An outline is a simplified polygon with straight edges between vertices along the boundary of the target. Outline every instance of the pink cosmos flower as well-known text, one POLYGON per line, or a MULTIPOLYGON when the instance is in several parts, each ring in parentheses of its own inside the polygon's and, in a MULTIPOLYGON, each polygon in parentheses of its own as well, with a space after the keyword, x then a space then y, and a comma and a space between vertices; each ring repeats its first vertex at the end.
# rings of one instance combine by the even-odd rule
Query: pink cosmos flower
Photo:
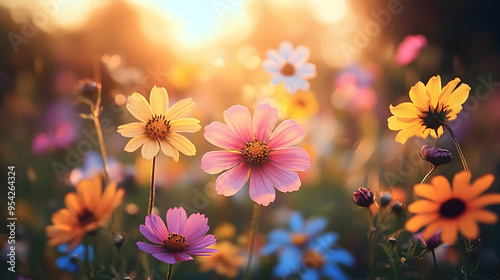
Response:
POLYGON ((208 220, 204 215, 198 213, 190 215, 188 219, 186 212, 182 207, 176 208, 167 210, 166 217, 167 227, 162 219, 157 215, 148 215, 145 220, 145 225, 140 225, 139 230, 145 237, 155 245, 142 242, 137 242, 139 249, 152 255, 159 260, 173 265, 179 261, 186 261, 194 259, 189 255, 208 256, 218 251, 212 248, 206 248, 216 243, 215 235, 204 235, 209 231, 208 220))
POLYGON ((398 47, 396 55, 396 64, 401 66, 406 65, 415 60, 423 47, 427 44, 427 39, 423 35, 417 34, 419 35, 407 35, 402 42, 398 47))
POLYGON ((241 105, 232 106, 223 113, 226 124, 219 122, 213 122, 205 127, 204 137, 213 145, 226 149, 224 150, 208 152, 203 156, 201 166, 204 171, 210 174, 216 174, 226 170, 216 180, 216 193, 226 196, 230 196, 238 192, 249 178, 249 195, 254 202, 266 206, 275 200, 275 188, 282 192, 298 191, 302 183, 296 171, 305 171, 310 167, 311 161, 307 151, 302 148, 291 146, 300 142, 305 136, 304 130, 296 121, 288 119, 282 122, 272 131, 278 119, 278 110, 266 103, 257 105, 253 116, 253 122, 248 108, 241 105))

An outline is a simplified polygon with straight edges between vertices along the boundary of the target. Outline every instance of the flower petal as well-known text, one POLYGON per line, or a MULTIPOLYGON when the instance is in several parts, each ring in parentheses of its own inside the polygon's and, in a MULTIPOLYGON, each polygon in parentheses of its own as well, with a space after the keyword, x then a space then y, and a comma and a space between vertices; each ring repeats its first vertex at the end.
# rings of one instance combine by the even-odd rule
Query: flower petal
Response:
POLYGON ((475 180, 472 185, 471 191, 471 195, 475 197, 478 196, 488 189, 492 184, 495 178, 492 174, 488 174, 486 175, 481 177, 475 180))
POLYGON ((133 152, 136 150, 147 141, 150 139, 145 135, 140 135, 135 137, 130 140, 129 141, 124 148, 125 151, 128 152, 133 152))
MULTIPOLYGON (((266 163, 262 167, 266 176, 275 188, 282 192, 287 192, 296 191, 300 188, 301 184, 300 178, 297 173, 291 170, 282 167, 276 164, 272 163, 266 163)), ((254 171, 252 171, 253 176, 254 171)))
POLYGON ((184 118, 180 119, 177 119, 170 121, 170 131, 173 132, 182 132, 193 133, 198 131, 202 128, 199 124, 200 120, 193 118, 184 118))
POLYGON ((298 77, 297 78, 294 76, 290 77, 286 76, 288 77, 284 77, 284 84, 285 88, 288 92, 293 94, 294 93, 297 91, 298 87, 297 83, 296 85, 296 80, 298 77))
POLYGON ((438 211, 440 206, 439 204, 426 199, 422 199, 414 202, 408 206, 408 212, 413 213, 430 213, 438 211))
POLYGON ((219 173, 224 170, 230 169, 239 163, 243 160, 243 156, 241 153, 233 152, 223 150, 221 151, 215 151, 207 152, 202 158, 201 164, 201 168, 207 173, 211 174, 215 174, 219 173))
POLYGON ((249 167, 244 161, 242 163, 235 167, 226 171, 219 176, 216 181, 216 192, 220 195, 229 196, 233 195, 240 190, 248 179, 249 167))
POLYGON ((160 146, 158 142, 150 139, 148 139, 144 144, 142 147, 141 152, 142 157, 146 159, 151 159, 156 156, 157 156, 160 149, 160 146))
POLYGON ((255 109, 253 117, 254 133, 255 131, 255 138, 261 141, 265 142, 268 138, 272 130, 275 126, 278 119, 278 110, 272 107, 267 103, 263 104, 258 104, 255 109))
POLYGON ((414 187, 414 194, 421 197, 429 199, 434 201, 439 202, 443 200, 443 198, 437 196, 437 194, 436 190, 432 185, 426 184, 416 184, 414 187))
POLYGON ((139 227, 139 231, 151 242, 158 244, 163 244, 164 239, 161 239, 152 233, 149 228, 144 225, 140 225, 139 227))
POLYGON ((214 235, 209 234, 209 235, 204 236, 193 241, 186 246, 186 251, 189 252, 196 250, 202 249, 212 245, 215 244, 216 240, 214 235))
POLYGON ((282 42, 279 47, 279 52, 282 58, 288 62, 290 60, 290 56, 291 56, 294 50, 293 46, 290 42, 286 41, 284 42, 282 42))
MULTIPOLYGON (((431 106, 431 97, 425 86, 422 82, 418 81, 415 85, 411 87, 409 94, 411 100, 415 107, 421 111, 429 111, 429 106, 431 106)), ((433 110, 436 107, 432 107, 433 110)))
POLYGON ((388 118, 388 128, 391 130, 395 131, 399 130, 406 129, 414 125, 414 122, 408 121, 403 121, 399 118, 395 116, 392 116, 388 118))
POLYGON ((458 223, 454 222, 445 222, 442 227, 441 240, 450 244, 454 244, 456 240, 458 231, 458 223))
POLYGON ((181 252, 177 252, 175 253, 174 254, 174 258, 179 261, 186 261, 193 260, 193 258, 187 254, 181 252))
POLYGON ((416 215, 411 218, 406 222, 405 226, 407 230, 413 233, 417 231, 421 228, 432 222, 438 218, 439 218, 439 216, 436 212, 432 214, 420 214, 416 215))
POLYGON ((469 239, 475 239, 478 237, 479 233, 479 229, 478 225, 475 220, 473 215, 469 214, 467 214, 459 220, 459 228, 463 235, 469 239))
POLYGON ((146 216, 145 221, 145 225, 152 234, 156 236, 159 240, 164 240, 167 238, 168 234, 167 228, 166 228, 165 224, 161 218, 157 215, 149 214, 151 215, 146 216))
POLYGON ((136 243, 140 250, 144 251, 144 252, 152 254, 161 253, 166 251, 166 249, 164 246, 160 246, 148 244, 143 242, 138 242, 136 243))
POLYGON ((274 163, 289 169, 297 171, 304 171, 310 168, 311 164, 311 160, 309 154, 305 149, 298 147, 289 147, 291 148, 286 148, 270 152, 269 159, 274 163))
POLYGON ((278 74, 282 66, 274 60, 268 59, 269 60, 264 60, 262 63, 263 68, 268 72, 271 74, 278 74))
POLYGON ((441 93, 441 79, 439 75, 430 78, 426 86, 427 91, 430 95, 431 99, 432 108, 437 108, 439 97, 441 93))
POLYGON ((290 63, 299 65, 302 64, 308 60, 310 55, 310 49, 302 45, 299 45, 292 53, 288 60, 290 63))
POLYGON ((432 178, 431 183, 434 187, 436 191, 436 197, 440 198, 442 202, 444 199, 449 199, 452 195, 452 190, 449 181, 443 176, 439 175, 432 178))
POLYGON ((132 123, 121 125, 119 126, 117 131, 123 136, 126 137, 135 137, 145 133, 145 127, 144 123, 138 122, 134 122, 132 123))
POLYGON ((150 107, 146 99, 140 94, 136 92, 135 92, 130 96, 128 97, 126 106, 130 113, 137 119, 145 123, 150 119, 151 119, 152 115, 150 107))
POLYGON ((191 98, 187 98, 178 101, 169 109, 168 110, 165 117, 166 119, 171 121, 173 120, 182 118, 188 115, 195 107, 195 103, 191 101, 193 100, 191 98))
POLYGON ((443 104, 447 104, 448 99, 451 94, 457 85, 460 81, 460 79, 459 78, 455 78, 455 79, 451 81, 443 88, 439 98, 439 103, 443 104))
POLYGON ((278 149, 287 148, 298 143, 305 137, 305 133, 302 127, 294 120, 289 119, 280 123, 271 135, 268 141, 268 146, 270 150, 274 150, 278 149))
POLYGON ((175 162, 178 162, 179 156, 179 151, 171 145, 168 141, 164 140, 161 140, 160 142, 160 146, 162 151, 164 154, 173 158, 175 162))
POLYGON ((460 105, 461 105, 468 99, 470 90, 472 89, 467 84, 462 84, 451 93, 448 99, 446 104, 450 106, 450 107, 454 107, 460 105))
POLYGON ((208 223, 208 219, 203 214, 197 213, 198 214, 193 214, 189 216, 184 225, 182 229, 181 234, 186 237, 186 242, 189 243, 202 237, 208 232, 209 228, 208 223))
POLYGON ((185 223, 187 219, 187 214, 185 210, 181 207, 177 208, 176 206, 175 208, 171 208, 167 211, 166 216, 166 220, 168 231, 171 233, 176 233, 180 234, 185 223))
POLYGON ((485 194, 469 203, 469 207, 474 208, 482 208, 486 206, 497 204, 500 204, 500 194, 494 193, 488 193, 490 194, 485 194))
POLYGON ((271 83, 271 84, 276 85, 277 85, 282 82, 282 81, 284 77, 284 76, 278 73, 279 74, 277 74, 272 78, 271 83))
POLYGON ((276 64, 281 65, 285 63, 287 63, 286 62, 277 50, 271 49, 272 50, 268 50, 266 53, 269 59, 275 62, 276 64))
POLYGON ((177 149, 184 154, 188 156, 194 156, 196 153, 196 149, 193 143, 185 137, 184 136, 177 133, 170 133, 167 135, 167 139, 169 142, 171 144, 177 149))
POLYGON ((231 130, 237 137, 239 141, 238 142, 248 143, 254 140, 254 136, 252 120, 250 113, 247 107, 240 105, 233 105, 223 113, 225 121, 231 130))
POLYGON ((478 209, 480 210, 476 210, 473 212, 472 213, 475 217, 475 219, 479 222, 489 224, 495 224, 498 220, 498 219, 497 215, 493 212, 489 211, 490 210, 478 209))
POLYGON ((169 105, 169 101, 168 94, 165 88, 161 87, 154 86, 152 90, 151 91, 149 99, 150 99, 151 113, 154 115, 165 115, 167 111, 169 105))
POLYGON ((399 118, 417 118, 421 111, 414 106, 417 106, 410 102, 404 102, 395 106, 390 105, 390 110, 393 115, 399 118))
POLYGON ((250 179, 249 191, 250 197, 253 201, 259 204, 264 206, 268 206, 272 202, 275 200, 275 191, 271 183, 264 173, 261 168, 256 167, 251 170, 250 179))
POLYGON ((153 258, 154 257, 159 260, 166 263, 170 264, 174 264, 178 262, 177 258, 176 260, 173 254, 169 253, 156 253, 158 254, 153 254, 153 258))
POLYGON ((315 77, 316 77, 316 67, 314 64, 310 63, 306 63, 306 64, 300 66, 296 68, 296 73, 306 79, 311 79, 315 77))
POLYGON ((220 122, 215 121, 205 127, 205 131, 204 136, 207 141, 216 146, 227 149, 242 150, 245 146, 246 142, 239 139, 230 129, 227 125, 220 122))
MULTIPOLYGON (((453 195, 459 197, 465 198, 469 198, 471 189, 470 190, 469 181, 471 176, 470 172, 468 172, 462 171, 454 176, 453 183, 453 195)), ((434 185, 434 180, 433 183, 434 185)), ((444 180, 443 183, 444 185, 444 180)))

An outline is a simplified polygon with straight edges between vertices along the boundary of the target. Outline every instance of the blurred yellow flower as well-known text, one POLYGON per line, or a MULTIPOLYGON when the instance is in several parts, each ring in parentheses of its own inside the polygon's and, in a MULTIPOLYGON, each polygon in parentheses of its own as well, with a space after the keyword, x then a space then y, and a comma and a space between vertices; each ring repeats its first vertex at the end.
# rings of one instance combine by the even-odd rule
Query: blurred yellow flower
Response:
POLYGON ((479 229, 478 222, 493 224, 497 222, 498 218, 495 213, 483 208, 489 205, 500 204, 500 194, 493 193, 489 194, 483 194, 491 185, 494 180, 494 176, 489 174, 479 178, 470 186, 470 173, 462 172, 455 175, 453 182, 453 189, 445 177, 441 176, 437 176, 432 179, 431 184, 418 184, 414 186, 414 190, 415 194, 425 198, 417 201, 408 206, 408 211, 417 214, 406 222, 406 229, 411 232, 417 232, 420 228, 425 227, 422 233, 423 239, 428 239, 440 229, 442 230, 441 235, 441 241, 453 244, 457 237, 459 230, 466 238, 475 239, 479 236, 479 229))
POLYGON ((244 258, 240 255, 240 251, 238 247, 227 241, 223 241, 215 244, 208 248, 214 248, 219 251, 210 256, 205 256, 196 258, 201 263, 200 271, 204 272, 209 271, 214 269, 217 274, 231 278, 235 278, 238 274, 244 263, 244 258))
POLYGON ((123 149, 128 152, 133 152, 142 146, 141 153, 143 158, 150 159, 154 157, 159 153, 160 149, 165 155, 170 156, 177 162, 179 158, 179 151, 188 156, 193 156, 196 152, 195 146, 185 137, 179 134, 179 132, 196 132, 201 129, 198 118, 184 118, 194 109, 195 105, 191 98, 183 99, 176 103, 170 108, 168 108, 169 104, 168 94, 165 88, 154 86, 150 94, 150 105, 140 93, 133 93, 128 99, 126 107, 129 111, 139 122, 135 122, 119 126, 117 131, 125 137, 133 137, 123 149))
POLYGON ((76 186, 77 193, 72 192, 67 194, 65 198, 65 202, 66 208, 60 210, 52 215, 52 225, 46 226, 46 232, 50 245, 55 246, 68 243, 68 251, 73 250, 81 241, 86 234, 99 228, 121 203, 124 192, 123 189, 116 190, 116 183, 110 183, 102 194, 102 184, 100 176, 96 176, 93 180, 82 180, 76 186))
POLYGON ((227 222, 223 222, 214 229, 213 234, 218 237, 216 238, 219 240, 228 239, 232 239, 236 234, 236 230, 235 226, 231 223, 227 222))
POLYGON ((430 135, 436 138, 440 137, 443 133, 443 125, 448 121, 456 119, 457 115, 462 109, 462 105, 467 99, 471 88, 466 84, 461 84, 459 87, 455 88, 461 79, 456 78, 448 83, 444 88, 441 88, 441 79, 439 75, 430 78, 426 86, 420 81, 409 90, 410 98, 412 102, 405 102, 395 106, 390 105, 390 111, 394 115, 388 118, 388 126, 390 130, 399 131, 396 137, 396 141, 404 144, 409 137, 416 136, 426 138, 430 135))
POLYGON ((311 117, 318 112, 319 108, 319 103, 316 96, 313 92, 309 90, 305 91, 299 90, 293 95, 291 95, 286 91, 285 87, 280 85, 275 87, 275 98, 278 104, 279 111, 284 113, 288 118, 299 120, 307 119, 311 117))

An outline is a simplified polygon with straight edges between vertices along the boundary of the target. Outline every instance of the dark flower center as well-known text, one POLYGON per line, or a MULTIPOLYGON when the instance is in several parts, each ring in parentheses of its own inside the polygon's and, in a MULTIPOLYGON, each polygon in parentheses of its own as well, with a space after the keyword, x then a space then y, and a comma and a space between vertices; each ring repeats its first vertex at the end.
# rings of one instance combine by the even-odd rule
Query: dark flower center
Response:
POLYGON ((324 257, 319 253, 315 251, 309 250, 307 251, 306 251, 304 255, 303 264, 308 268, 312 269, 316 269, 320 268, 324 265, 325 261, 324 257))
POLYGON ((303 246, 308 240, 308 236, 305 234, 300 233, 296 233, 291 235, 291 240, 292 244, 296 245, 297 246, 303 246))
MULTIPOLYGON (((439 110, 436 107, 433 111, 429 105, 429 111, 423 112, 423 115, 420 116, 424 124, 427 128, 430 128, 437 131, 439 127, 441 127, 446 120, 447 111, 443 108, 439 110)), ((439 105, 438 108, 440 107, 439 105)))
POLYGON ((146 123, 146 134, 150 139, 154 140, 158 140, 165 139, 170 129, 170 121, 165 119, 165 116, 161 115, 158 116, 156 115, 146 123))
POLYGON ((180 252, 185 248, 186 244, 186 238, 182 235, 175 233, 169 233, 167 239, 164 240, 164 244, 166 248, 169 252, 180 252))
POLYGON ((284 76, 293 76, 295 73, 295 68, 292 64, 288 63, 284 64, 286 65, 283 65, 280 71, 284 76))
POLYGON ((270 153, 269 149, 266 142, 262 142, 259 140, 255 139, 255 140, 246 144, 244 149, 243 150, 244 160, 248 163, 252 165, 261 165, 267 161, 270 153))
POLYGON ((96 219, 96 218, 92 212, 86 208, 84 210, 77 215, 78 221, 79 221, 81 225, 85 226, 97 220, 96 219))
POLYGON ((465 211, 466 207, 466 205, 464 201, 460 199, 456 198, 453 198, 448 200, 442 204, 439 210, 439 212, 442 217, 450 219, 455 218, 461 215, 465 211))

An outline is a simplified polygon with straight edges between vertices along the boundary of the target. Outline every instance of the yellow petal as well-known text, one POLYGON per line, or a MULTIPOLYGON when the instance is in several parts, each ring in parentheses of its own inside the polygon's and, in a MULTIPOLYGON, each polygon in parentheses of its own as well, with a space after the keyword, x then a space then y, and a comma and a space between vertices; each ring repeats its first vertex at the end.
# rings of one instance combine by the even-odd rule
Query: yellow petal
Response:
POLYGON ((141 152, 142 157, 147 159, 151 159, 157 155, 159 151, 160 147, 158 141, 148 139, 144 144, 142 147, 141 152))
POLYGON ((170 144, 171 144, 177 149, 184 154, 188 156, 194 156, 196 153, 196 149, 194 145, 185 137, 179 134, 175 133, 171 133, 166 137, 170 144))
POLYGON ((177 119, 170 122, 171 127, 170 130, 172 132, 182 132, 193 133, 198 131, 202 128, 199 124, 200 120, 193 118, 183 118, 181 119, 177 119))
POLYGON ((399 120, 396 116, 392 116, 388 118, 388 128, 395 131, 404 129, 408 128, 413 125, 415 124, 411 122, 406 122, 399 120))
POLYGON ((137 119, 145 123, 150 119, 151 119, 152 115, 150 107, 146 99, 140 94, 136 92, 134 92, 130 97, 129 95, 126 106, 130 113, 137 119))
POLYGON ((117 131, 123 136, 126 137, 135 137, 145 133, 145 127, 144 123, 138 122, 134 122, 132 123, 121 125, 119 126, 117 131))
POLYGON ((175 103, 168 111, 166 115, 166 119, 171 120, 171 121, 177 119, 182 118, 186 116, 195 108, 195 104, 190 97, 186 99, 183 99, 175 103))
POLYGON ((441 104, 446 104, 449 97, 451 93, 452 93, 456 86, 460 81, 460 79, 459 78, 455 78, 455 79, 451 81, 443 88, 438 101, 441 104))
POLYGON ((128 142, 124 148, 125 151, 129 152, 133 152, 136 150, 147 141, 150 139, 145 135, 143 134, 144 135, 140 135, 133 138, 128 142))
POLYGON ((441 93, 441 79, 439 75, 433 77, 431 77, 428 82, 426 86, 426 88, 430 95, 431 99, 431 103, 433 108, 437 108, 439 97, 441 93))
POLYGON ((461 84, 456 90, 452 92, 448 99, 446 103, 448 106, 453 107, 460 105, 461 105, 467 100, 471 87, 466 84, 461 84))
POLYGON ((160 143, 161 149, 164 154, 173 158, 175 162, 178 162, 179 156, 179 151, 171 145, 171 144, 164 140, 163 139, 160 143))
POLYGON ((409 102, 404 102, 395 106, 390 105, 390 110, 392 114, 398 117, 407 118, 416 118, 421 113, 413 103, 409 102))
POLYGON ((167 111, 169 105, 169 101, 168 94, 165 88, 161 87, 157 87, 155 86, 151 89, 149 100, 150 98, 151 113, 154 115, 164 115, 168 112, 167 111))
MULTIPOLYGON (((412 101, 416 108, 420 110, 421 111, 428 111, 431 104, 431 97, 425 86, 422 82, 421 83, 420 81, 413 86, 412 86, 409 93, 411 101, 412 101)), ((434 106, 433 109, 435 108, 434 106)))

